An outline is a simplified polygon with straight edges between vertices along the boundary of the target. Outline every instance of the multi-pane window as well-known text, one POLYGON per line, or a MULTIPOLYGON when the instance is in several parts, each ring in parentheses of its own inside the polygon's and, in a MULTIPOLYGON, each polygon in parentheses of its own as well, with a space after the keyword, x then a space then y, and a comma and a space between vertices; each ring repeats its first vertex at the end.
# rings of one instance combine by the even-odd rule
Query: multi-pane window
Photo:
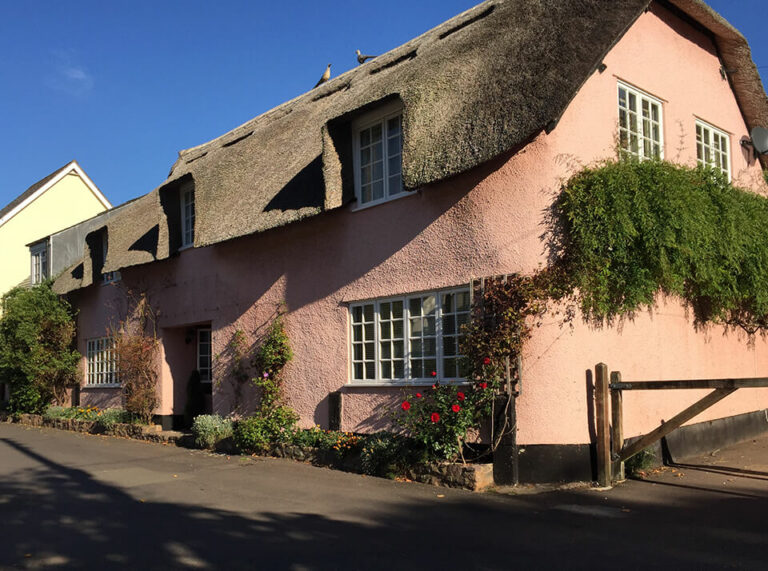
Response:
POLYGON ((87 363, 86 386, 112 386, 119 384, 116 354, 114 348, 114 342, 113 338, 107 337, 87 339, 87 363))
POLYGON ((31 260, 31 281, 32 285, 40 284, 49 277, 48 248, 48 243, 46 241, 35 245, 30 248, 31 260))
POLYGON ((350 307, 352 381, 403 382, 426 380, 452 380, 464 378, 459 347, 463 332, 462 328, 470 319, 470 294, 467 288, 427 293, 355 304, 350 307))
POLYGON ((618 87, 619 137, 619 144, 621 149, 630 155, 642 160, 654 158, 659 159, 663 158, 662 105, 661 101, 641 91, 619 82, 618 87))
POLYGON ((697 164, 714 167, 724 173, 730 182, 731 177, 729 155, 729 138, 726 133, 702 121, 696 120, 697 164))
POLYGON ((194 242, 195 208, 194 188, 190 185, 181 189, 181 194, 180 198, 181 206, 182 245, 182 247, 192 246, 194 242))
POLYGON ((370 205, 385 201, 402 195, 404 191, 402 183, 402 110, 398 109, 371 119, 366 122, 356 124, 355 133, 355 185, 359 205, 370 205))
POLYGON ((211 332, 211 328, 198 328, 197 333, 197 367, 202 382, 211 382, 212 378, 211 368, 212 370, 211 332))

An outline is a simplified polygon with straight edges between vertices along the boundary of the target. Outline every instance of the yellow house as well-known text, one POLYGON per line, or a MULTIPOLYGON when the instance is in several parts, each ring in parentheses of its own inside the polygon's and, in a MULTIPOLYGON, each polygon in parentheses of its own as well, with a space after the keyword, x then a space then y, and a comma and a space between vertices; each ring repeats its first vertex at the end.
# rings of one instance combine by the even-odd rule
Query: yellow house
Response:
POLYGON ((76 162, 72 161, 35 183, 0 211, 0 296, 17 285, 36 283, 50 275, 51 261, 46 237, 111 208, 111 204, 76 162), (40 243, 30 247, 36 240, 40 243))

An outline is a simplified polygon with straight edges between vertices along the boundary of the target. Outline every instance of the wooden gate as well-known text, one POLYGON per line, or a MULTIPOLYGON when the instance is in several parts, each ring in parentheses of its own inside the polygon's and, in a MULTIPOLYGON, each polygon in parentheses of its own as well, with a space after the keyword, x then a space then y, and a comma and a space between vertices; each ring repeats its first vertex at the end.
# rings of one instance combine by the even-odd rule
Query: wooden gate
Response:
POLYGON ((761 388, 768 387, 768 378, 708 379, 684 380, 661 380, 624 382, 620 371, 614 371, 609 374, 607 364, 599 363, 595 368, 595 411, 597 442, 597 467, 598 485, 608 487, 615 481, 624 479, 624 462, 647 447, 653 444, 719 401, 741 388, 761 388), (713 389, 711 392, 650 432, 642 436, 630 444, 625 446, 623 434, 623 391, 634 390, 677 390, 680 389, 713 389))

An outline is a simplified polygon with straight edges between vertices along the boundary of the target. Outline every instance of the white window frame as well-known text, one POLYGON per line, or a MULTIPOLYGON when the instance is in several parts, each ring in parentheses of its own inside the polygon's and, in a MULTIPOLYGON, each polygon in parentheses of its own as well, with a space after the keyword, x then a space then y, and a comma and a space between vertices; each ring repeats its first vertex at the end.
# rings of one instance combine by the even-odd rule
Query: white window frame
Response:
POLYGON ((31 276, 30 280, 32 285, 38 285, 48 278, 50 273, 49 254, 48 241, 46 240, 30 247, 31 265, 31 276))
POLYGON ((117 357, 114 347, 114 339, 110 337, 86 339, 86 378, 85 386, 93 388, 108 388, 120 386, 119 377, 119 373, 117 365, 117 357))
POLYGON ((357 199, 355 210, 366 208, 401 198, 410 194, 403 189, 402 182, 403 108, 399 102, 394 102, 380 108, 373 112, 365 115, 352 123, 353 153, 354 182, 356 199, 357 199), (363 202, 362 189, 361 150, 360 133, 379 124, 382 129, 382 172, 384 193, 382 198, 363 202), (400 127, 400 191, 393 194, 389 186, 390 171, 389 166, 390 153, 388 151, 388 121, 401 116, 400 127))
MULTIPOLYGON (((453 315, 465 314, 467 323, 471 318, 471 287, 463 286, 368 300, 350 303, 348 314, 348 347, 349 353, 348 382, 350 386, 381 386, 402 385, 413 386, 430 385, 438 381, 443 384, 466 384, 468 379, 461 377, 449 377, 444 374, 444 341, 447 336, 461 338, 458 318, 455 324, 455 333, 445 333, 442 296, 448 294, 463 293, 467 295, 467 309, 460 312, 454 310, 453 315), (411 330, 410 299, 423 298, 434 294, 436 299, 435 326, 435 368, 436 376, 411 377, 411 330), (394 379, 384 379, 381 374, 383 360, 380 354, 382 341, 381 336, 381 321, 387 322, 387 319, 381 319, 381 303, 403 302, 403 347, 404 377, 394 379), (353 311, 368 305, 374 305, 373 321, 374 335, 374 361, 375 378, 365 379, 355 378, 355 364, 366 361, 364 354, 362 359, 355 359, 355 340, 353 311)), ((458 361, 463 357, 457 350, 457 354, 447 356, 458 361)))
POLYGON ((187 248, 192 247, 194 243, 195 225, 195 200, 194 187, 191 183, 180 188, 179 199, 181 214, 181 248, 187 248))
POLYGON ((714 168, 720 171, 726 175, 729 182, 731 181, 731 157, 730 152, 731 148, 730 139, 730 134, 702 120, 697 118, 695 122, 697 155, 697 164, 714 168), (710 154, 709 161, 705 156, 707 152, 710 154), (723 168, 722 163, 724 159, 727 167, 723 168))
POLYGON ((618 143, 620 151, 641 160, 658 159, 664 159, 664 106, 662 100, 624 82, 618 80, 617 88, 618 133, 619 133, 618 143), (636 117, 637 131, 632 131, 630 118, 633 113, 636 117), (637 151, 632 151, 631 135, 637 136, 637 151), (626 93, 626 108, 622 107, 621 100, 621 93, 623 89, 626 93), (655 106, 658 111, 658 121, 654 121, 652 117, 652 110, 655 106), (628 133, 626 147, 622 143, 622 132, 628 133), (622 124, 622 111, 627 114, 626 128, 622 124), (644 105, 648 105, 649 117, 643 117, 644 105), (653 148, 654 144, 658 145, 659 151, 658 156, 654 155, 653 148), (658 131, 658 142, 654 138, 654 122, 658 131), (630 105, 630 96, 634 96, 635 102, 634 110, 630 105), (646 140, 650 146, 650 153, 646 148, 646 140))
POLYGON ((210 327, 198 327, 196 333, 197 359, 197 369, 200 374, 201 383, 212 383, 212 335, 210 327), (207 334, 208 338, 207 341, 208 353, 206 356, 201 350, 201 345, 203 345, 201 334, 207 334), (202 362, 207 357, 207 363, 202 362))

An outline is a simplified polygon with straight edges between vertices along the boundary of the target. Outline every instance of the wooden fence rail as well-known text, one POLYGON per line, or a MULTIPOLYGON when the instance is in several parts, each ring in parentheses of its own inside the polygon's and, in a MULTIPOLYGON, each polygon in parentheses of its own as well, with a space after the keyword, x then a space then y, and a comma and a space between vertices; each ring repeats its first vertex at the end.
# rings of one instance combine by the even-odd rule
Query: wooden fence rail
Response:
POLYGON ((653 444, 719 401, 741 388, 761 388, 768 387, 768 378, 746 378, 643 381, 623 382, 621 372, 615 370, 609 374, 607 364, 599 363, 595 368, 595 406, 597 462, 597 478, 599 486, 608 487, 615 481, 624 480, 624 462, 644 449, 653 444), (650 432, 642 436, 625 447, 623 432, 623 391, 632 390, 678 390, 681 389, 714 389, 714 390, 650 432))

